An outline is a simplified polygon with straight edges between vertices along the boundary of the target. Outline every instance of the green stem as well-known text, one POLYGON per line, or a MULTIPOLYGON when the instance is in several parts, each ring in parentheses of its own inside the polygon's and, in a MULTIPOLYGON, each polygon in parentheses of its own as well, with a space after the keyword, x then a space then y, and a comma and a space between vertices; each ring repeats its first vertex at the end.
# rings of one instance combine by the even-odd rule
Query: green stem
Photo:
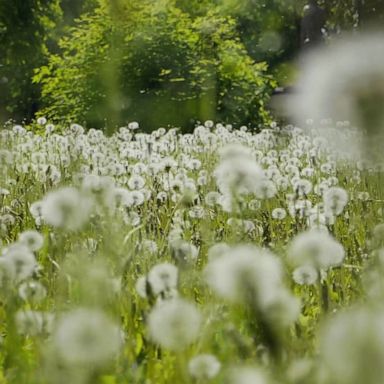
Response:
POLYGON ((325 314, 329 311, 329 297, 328 286, 326 281, 319 281, 319 286, 318 284, 319 292, 319 296, 322 313, 325 314))

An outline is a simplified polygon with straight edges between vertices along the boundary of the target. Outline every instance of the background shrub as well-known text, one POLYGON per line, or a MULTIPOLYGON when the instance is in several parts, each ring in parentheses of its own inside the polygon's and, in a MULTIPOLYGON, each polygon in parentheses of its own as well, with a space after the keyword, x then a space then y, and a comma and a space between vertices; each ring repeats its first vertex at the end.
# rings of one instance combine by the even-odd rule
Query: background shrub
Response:
POLYGON ((138 120, 147 128, 164 125, 192 126, 195 121, 211 118, 242 124, 264 122, 269 118, 265 106, 270 92, 275 83, 267 73, 266 62, 256 63, 248 54, 237 32, 235 19, 221 15, 214 9, 204 15, 194 17, 177 7, 173 0, 160 3, 134 1, 129 3, 124 2, 115 8, 102 4, 92 13, 82 17, 68 35, 60 40, 60 54, 51 54, 48 64, 37 70, 34 81, 42 85, 42 96, 45 107, 41 113, 54 121, 76 121, 98 126, 115 126, 130 120, 138 120), (108 121, 103 120, 108 115, 108 121))

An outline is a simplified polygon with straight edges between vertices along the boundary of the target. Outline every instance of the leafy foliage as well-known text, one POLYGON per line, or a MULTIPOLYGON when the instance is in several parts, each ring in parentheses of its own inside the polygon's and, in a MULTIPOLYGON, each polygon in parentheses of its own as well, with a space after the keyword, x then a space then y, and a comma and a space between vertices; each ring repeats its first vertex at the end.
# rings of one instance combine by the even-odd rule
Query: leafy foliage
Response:
POLYGON ((320 3, 326 10, 328 14, 330 26, 336 29, 349 29, 353 27, 371 27, 372 25, 379 24, 384 20, 384 3, 380 0, 354 0, 353 2, 346 0, 334 0, 326 1, 322 0, 320 3))
POLYGON ((301 10, 304 4, 303 1, 272 0, 268 1, 246 0, 235 1, 233 0, 221 0, 221 8, 223 13, 229 13, 235 16, 237 21, 238 27, 242 40, 251 56, 258 61, 262 61, 266 60, 273 66, 278 64, 296 54, 299 47, 299 33, 301 10))
POLYGON ((236 31, 236 23, 233 18, 220 15, 214 8, 205 15, 193 17, 176 6, 174 1, 156 2, 125 2, 115 13, 112 8, 102 4, 94 13, 82 17, 76 27, 72 29, 70 35, 60 41, 61 55, 50 55, 49 65, 39 68, 34 80, 43 85, 43 97, 46 107, 42 113, 57 121, 63 115, 69 120, 86 121, 100 126, 103 122, 102 116, 111 116, 108 125, 121 124, 128 119, 139 119, 144 126, 151 127, 157 124, 191 125, 191 118, 203 119, 215 117, 220 120, 233 121, 238 124, 263 122, 268 117, 264 106, 274 82, 266 73, 267 67, 266 63, 255 63, 249 56, 236 31))
POLYGON ((44 62, 47 51, 47 43, 50 37, 50 32, 55 28, 55 22, 60 15, 59 0, 15 0, 11 2, 0 1, 0 98, 1 102, 0 111, 0 117, 28 118, 32 117, 37 108, 39 96, 39 87, 31 82, 34 68, 41 66, 44 62))
MULTIPOLYGON (((258 122, 267 119, 264 107, 268 92, 273 83, 266 73, 278 81, 287 79, 284 67, 299 51, 300 21, 305 0, 146 0, 142 1, 114 0, 17 0, 11 1, 1 0, 0 8, 0 118, 30 121, 44 102, 46 114, 57 118, 63 111, 68 114, 67 120, 81 119, 97 125, 104 124, 104 116, 108 117, 107 125, 114 125, 128 118, 139 118, 149 127, 159 123, 191 124, 191 116, 197 119, 216 118, 239 123, 258 122), (36 68, 36 77, 32 80, 36 68)), ((318 0, 319 5, 326 9, 329 32, 333 32, 382 25, 384 18, 384 3, 380 0, 318 0)))

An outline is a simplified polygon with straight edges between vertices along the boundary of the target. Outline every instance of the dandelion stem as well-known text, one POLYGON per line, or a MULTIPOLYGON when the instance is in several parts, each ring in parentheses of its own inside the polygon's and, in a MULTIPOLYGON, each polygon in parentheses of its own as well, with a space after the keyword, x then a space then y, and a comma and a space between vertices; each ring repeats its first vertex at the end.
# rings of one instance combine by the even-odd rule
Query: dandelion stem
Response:
POLYGON ((324 314, 326 314, 328 312, 329 308, 329 297, 328 286, 326 281, 320 281, 319 284, 319 293, 320 303, 323 315, 324 314))

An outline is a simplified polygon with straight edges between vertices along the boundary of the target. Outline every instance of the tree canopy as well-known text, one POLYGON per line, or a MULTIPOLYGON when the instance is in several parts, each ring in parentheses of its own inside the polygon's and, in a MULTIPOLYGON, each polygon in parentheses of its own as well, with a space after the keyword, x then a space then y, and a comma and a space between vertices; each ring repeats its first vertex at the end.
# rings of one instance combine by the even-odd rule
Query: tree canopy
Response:
MULTIPOLYGON (((39 110, 52 119, 87 121, 89 125, 121 124, 127 119, 140 119, 149 126, 163 124, 192 124, 191 119, 217 118, 242 124, 264 122, 268 117, 265 106, 272 88, 285 76, 284 67, 299 51, 300 21, 305 0, 109 0, 0 0, 0 118, 30 121, 39 110)), ((384 4, 382 0, 318 0, 319 5, 326 10, 328 33, 366 28, 384 21, 384 4)))
POLYGON ((31 81, 34 73, 34 69, 44 64, 48 51, 48 45, 57 21, 61 14, 61 10, 59 6, 59 0, 13 0, 12 2, 0 0, 0 101, 0 115, 11 116, 19 119, 24 118, 28 119, 32 118, 37 109, 39 94, 39 87, 31 81))
POLYGON ((177 6, 177 1, 169 0, 160 2, 146 1, 117 2, 113 7, 102 2, 94 13, 83 16, 67 37, 60 41, 61 54, 50 56, 49 64, 40 68, 34 80, 42 85, 42 94, 46 107, 42 112, 56 121, 63 115, 69 120, 85 121, 99 126, 103 124, 110 125, 122 124, 129 119, 139 120, 151 128, 157 125, 193 125, 191 118, 199 119, 216 118, 241 124, 262 122, 267 116, 265 105, 268 94, 274 85, 273 79, 266 73, 267 66, 265 62, 256 63, 249 55, 239 36, 234 17, 222 15, 214 8, 202 15, 192 15, 177 6), (106 116, 109 121, 103 122, 106 116))

